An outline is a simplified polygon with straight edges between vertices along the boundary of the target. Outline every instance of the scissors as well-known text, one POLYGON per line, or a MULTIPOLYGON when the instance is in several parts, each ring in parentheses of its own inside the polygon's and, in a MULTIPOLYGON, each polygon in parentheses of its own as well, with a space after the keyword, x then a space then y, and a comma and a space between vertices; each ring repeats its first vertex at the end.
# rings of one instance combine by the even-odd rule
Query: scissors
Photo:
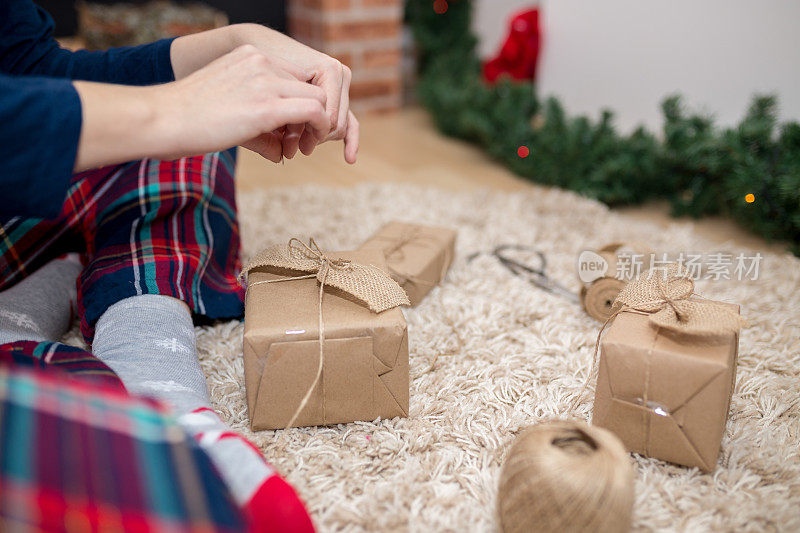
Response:
MULTIPOLYGON (((496 247, 491 254, 506 268, 514 275, 524 277, 535 286, 545 291, 563 298, 574 303, 579 304, 578 296, 547 276, 546 271, 547 263, 545 255, 539 251, 523 245, 504 244, 496 247), (537 264, 527 264, 517 259, 510 257, 509 252, 522 251, 531 253, 537 264)), ((478 252, 469 256, 468 261, 474 260, 482 252, 478 252)))

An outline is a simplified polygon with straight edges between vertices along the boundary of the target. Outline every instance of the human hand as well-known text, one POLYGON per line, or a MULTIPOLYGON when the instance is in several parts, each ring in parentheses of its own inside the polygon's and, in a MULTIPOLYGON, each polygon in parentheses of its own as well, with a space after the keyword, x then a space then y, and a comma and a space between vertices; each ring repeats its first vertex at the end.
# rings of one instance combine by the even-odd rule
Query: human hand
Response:
MULTIPOLYGON (((315 50, 273 30, 254 24, 240 24, 229 27, 237 43, 246 43, 256 47, 270 58, 291 71, 287 65, 296 65, 292 73, 301 81, 305 81, 322 89, 326 96, 325 111, 329 121, 329 132, 321 139, 302 124, 294 124, 287 127, 281 140, 282 152, 287 158, 292 158, 298 150, 306 155, 310 155, 318 143, 333 140, 344 140, 344 159, 352 165, 356 160, 359 143, 359 123, 349 107, 349 93, 352 76, 350 69, 334 58, 315 50)), ((277 143, 277 135, 270 142, 277 143)))
POLYGON ((316 144, 331 136, 330 118, 326 111, 327 95, 324 89, 301 80, 312 74, 294 65, 268 57, 254 46, 244 45, 171 84, 154 87, 158 94, 158 116, 162 117, 162 125, 172 138, 170 153, 165 156, 209 152, 236 145, 242 145, 277 163, 286 149, 284 142, 287 136, 296 134, 298 127, 293 125, 302 125, 299 143, 301 149, 312 143, 316 144))

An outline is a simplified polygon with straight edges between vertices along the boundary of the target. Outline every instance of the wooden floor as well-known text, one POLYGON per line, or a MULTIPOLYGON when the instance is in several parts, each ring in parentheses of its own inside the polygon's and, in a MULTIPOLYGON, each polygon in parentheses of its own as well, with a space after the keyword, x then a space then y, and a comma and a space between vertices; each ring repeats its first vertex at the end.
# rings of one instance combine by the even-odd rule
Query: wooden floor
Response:
MULTIPOLYGON (((333 186, 350 186, 364 182, 401 182, 432 186, 453 190, 471 190, 488 187, 508 191, 542 187, 522 180, 488 157, 479 149, 466 143, 447 138, 437 132, 426 114, 421 109, 408 109, 397 113, 369 115, 361 118, 361 141, 358 162, 352 166, 344 163, 341 143, 330 143, 320 146, 310 158, 299 154, 292 160, 276 165, 246 150, 240 150, 237 171, 238 187, 242 190, 278 186, 317 183, 333 186)), ((779 243, 768 243, 761 238, 742 229, 729 220, 713 217, 696 221, 697 232, 718 244, 729 243, 758 250, 780 252, 787 248, 779 243)), ((618 210, 638 220, 646 220, 665 225, 675 220, 669 217, 669 208, 665 202, 618 210)))

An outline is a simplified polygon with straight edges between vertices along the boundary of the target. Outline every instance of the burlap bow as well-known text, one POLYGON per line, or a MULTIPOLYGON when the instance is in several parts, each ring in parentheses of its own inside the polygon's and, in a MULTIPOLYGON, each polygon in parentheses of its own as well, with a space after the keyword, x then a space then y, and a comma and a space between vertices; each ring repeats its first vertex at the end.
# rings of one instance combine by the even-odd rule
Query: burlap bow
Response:
POLYGON ((627 310, 633 310, 649 314, 649 321, 657 326, 676 332, 698 335, 719 335, 740 330, 744 323, 740 315, 726 307, 710 300, 690 299, 694 292, 694 283, 686 271, 681 269, 680 265, 673 263, 663 271, 652 270, 627 284, 617 297, 613 305, 620 307, 616 314, 627 310))
POLYGON ((307 246, 297 238, 292 238, 287 245, 275 245, 264 250, 255 255, 242 270, 241 278, 251 270, 258 267, 271 267, 311 273, 303 278, 314 277, 322 284, 342 290, 366 304, 370 310, 377 313, 397 306, 410 304, 408 298, 404 290, 382 270, 372 265, 364 265, 347 260, 331 258, 322 251, 312 238, 307 246))
MULTIPOLYGON (((402 305, 409 305, 409 300, 404 290, 382 270, 372 265, 363 265, 352 261, 330 257, 323 252, 312 238, 307 246, 297 238, 291 238, 287 245, 275 245, 257 254, 245 265, 240 275, 240 282, 253 269, 259 267, 270 267, 311 273, 307 275, 287 277, 261 281, 247 285, 247 289, 257 285, 295 280, 316 278, 320 283, 318 306, 319 350, 318 368, 314 379, 286 426, 287 429, 292 426, 306 405, 314 389, 321 380, 324 363, 324 351, 325 333, 323 311, 324 290, 326 285, 342 290, 366 304, 371 311, 378 313, 402 305)), ((323 390, 323 413, 325 408, 325 395, 323 390)))
POLYGON ((700 336, 714 336, 738 332, 747 322, 738 314, 717 302, 701 299, 689 299, 694 293, 694 283, 688 272, 677 263, 673 263, 663 269, 652 269, 626 285, 615 299, 613 307, 616 309, 599 330, 596 340, 590 369, 580 392, 573 402, 569 410, 574 412, 583 394, 588 387, 597 365, 601 336, 608 324, 618 315, 623 312, 637 312, 649 315, 649 321, 656 326, 675 332, 700 336))

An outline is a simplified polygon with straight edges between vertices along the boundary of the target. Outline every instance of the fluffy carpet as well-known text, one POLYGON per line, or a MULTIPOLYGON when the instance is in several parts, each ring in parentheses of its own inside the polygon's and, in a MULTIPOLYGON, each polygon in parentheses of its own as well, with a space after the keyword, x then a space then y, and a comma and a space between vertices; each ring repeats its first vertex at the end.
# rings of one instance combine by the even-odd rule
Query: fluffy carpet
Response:
MULTIPOLYGON (((547 256, 549 276, 577 293, 575 263, 579 252, 619 240, 642 240, 661 252, 740 251, 730 246, 721 249, 696 239, 689 224, 674 225, 666 230, 630 221, 599 204, 562 191, 537 189, 521 193, 456 193, 397 185, 365 185, 354 189, 292 188, 243 194, 239 199, 245 258, 266 245, 287 241, 290 236, 315 237, 324 249, 354 249, 385 222, 395 219, 450 226, 459 229, 456 260, 445 282, 416 308, 407 310, 411 357, 411 409, 409 418, 290 430, 283 440, 275 437, 282 432, 249 432, 244 395, 241 324, 236 321, 198 329, 198 346, 216 409, 234 426, 257 444, 304 497, 321 531, 496 531, 496 487, 504 455, 515 435, 524 427, 563 414, 578 393, 588 371, 598 325, 570 300, 547 293, 511 273, 485 253, 502 243, 532 245, 547 256)), ((765 255, 757 282, 699 282, 698 291, 707 297, 740 303, 750 326, 741 333, 738 376, 719 466, 712 475, 633 455, 637 475, 634 530, 800 530, 800 261, 788 255, 765 255)), ((591 393, 586 393, 578 415, 590 417, 591 393)))

